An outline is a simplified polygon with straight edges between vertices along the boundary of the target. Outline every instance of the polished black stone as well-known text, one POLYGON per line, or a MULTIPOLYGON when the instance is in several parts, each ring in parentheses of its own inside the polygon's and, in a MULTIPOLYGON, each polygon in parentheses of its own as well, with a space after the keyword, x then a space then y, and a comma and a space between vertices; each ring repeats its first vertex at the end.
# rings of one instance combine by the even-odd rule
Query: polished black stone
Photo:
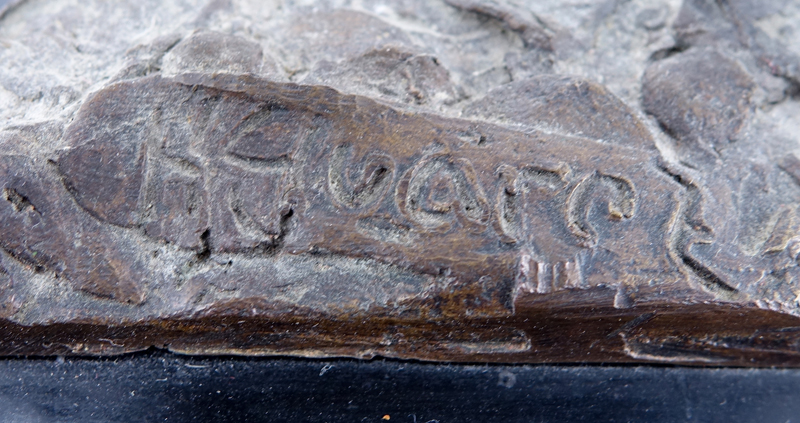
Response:
POLYGON ((800 370, 742 369, 720 369, 657 367, 443 365, 385 360, 370 361, 183 357, 158 351, 110 359, 5 359, 0 362, 0 422, 164 422, 245 421, 292 422, 316 421, 348 422, 394 422, 463 422, 468 421, 517 422, 675 422, 684 421, 713 422, 788 422, 800 417, 800 370))

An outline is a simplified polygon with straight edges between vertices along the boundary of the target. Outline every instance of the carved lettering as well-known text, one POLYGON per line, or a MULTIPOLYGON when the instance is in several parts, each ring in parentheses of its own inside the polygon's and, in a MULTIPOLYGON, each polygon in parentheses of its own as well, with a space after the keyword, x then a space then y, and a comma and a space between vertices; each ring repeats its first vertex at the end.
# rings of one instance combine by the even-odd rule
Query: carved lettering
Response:
POLYGON ((356 170, 351 166, 346 165, 351 148, 344 144, 335 148, 329 160, 328 183, 329 188, 335 200, 341 205, 347 208, 354 209, 368 208, 376 204, 385 196, 393 181, 395 167, 393 159, 387 155, 372 153, 365 158, 362 168, 357 170, 356 182, 353 182, 351 169, 356 170))
POLYGON ((565 165, 560 170, 552 170, 536 167, 526 167, 520 171, 508 165, 503 165, 498 168, 497 173, 503 184, 498 196, 496 210, 496 228, 503 241, 509 243, 516 243, 535 232, 526 218, 526 216, 545 213, 548 205, 544 202, 552 201, 559 191, 564 189, 567 184, 565 177, 568 171, 565 165), (536 202, 533 209, 528 211, 527 206, 531 202, 536 202))
POLYGON ((675 206, 669 202, 672 187, 648 160, 653 150, 597 142, 589 139, 519 131, 492 124, 403 113, 362 97, 343 95, 328 88, 277 83, 249 77, 222 75, 214 77, 188 74, 171 78, 147 77, 117 84, 99 92, 84 105, 66 135, 70 146, 57 161, 65 184, 80 205, 101 221, 143 231, 147 236, 204 254, 230 253, 267 254, 336 254, 356 261, 364 257, 433 277, 446 277, 459 287, 475 286, 489 298, 471 304, 476 314, 499 315, 511 310, 514 286, 533 294, 593 285, 623 278, 599 264, 604 254, 641 259, 641 267, 663 268, 657 257, 669 257, 667 240, 652 242, 643 236, 650 221, 668 227, 675 206), (636 193, 632 180, 660 178, 646 193, 636 193), (481 134, 478 142, 464 142, 464 134, 481 134), (120 102, 125 106, 109 115, 105 108, 120 102), (605 239, 616 241, 596 248, 605 239))
MULTIPOLYGON (((67 185, 85 209, 112 223, 128 226, 141 225, 147 235, 198 251, 207 248, 208 241, 215 250, 235 252, 274 246, 281 235, 281 223, 292 208, 286 194, 293 189, 289 172, 296 143, 308 134, 310 126, 303 114, 269 103, 243 99, 211 89, 174 88, 173 98, 160 99, 136 92, 134 84, 122 83, 114 87, 97 102, 108 101, 123 96, 143 96, 136 111, 146 121, 142 128, 130 128, 125 119, 113 120, 100 127, 75 127, 67 136, 75 146, 58 161, 67 185), (112 178, 114 174, 125 174, 125 169, 142 169, 143 180, 126 178, 94 194, 95 203, 83 200, 97 185, 96 178, 112 178), (88 132, 95 138, 107 139, 124 132, 126 137, 102 144, 82 143, 88 132), (115 202, 116 190, 127 191, 124 202, 115 202), (86 165, 95 160, 92 175, 84 175, 86 165), (116 158, 109 162, 102 160, 101 153, 116 158), (141 185, 143 195, 133 193, 141 185)), ((95 119, 94 114, 102 112, 89 107, 81 118, 85 121, 95 119)))
POLYGON ((611 219, 618 220, 632 218, 635 208, 635 192, 631 183, 622 178, 594 173, 579 183, 570 194, 567 207, 568 225, 573 234, 584 239, 587 245, 592 246, 597 243, 597 233, 594 227, 589 223, 588 218, 592 201, 602 191, 607 191, 610 195, 600 197, 602 201, 608 203, 608 214, 611 219))
POLYGON ((490 217, 490 208, 477 179, 473 165, 467 159, 456 159, 447 155, 437 155, 422 160, 405 175, 398 188, 398 206, 412 221, 429 230, 447 231, 456 220, 469 231, 480 232, 485 229, 490 217))

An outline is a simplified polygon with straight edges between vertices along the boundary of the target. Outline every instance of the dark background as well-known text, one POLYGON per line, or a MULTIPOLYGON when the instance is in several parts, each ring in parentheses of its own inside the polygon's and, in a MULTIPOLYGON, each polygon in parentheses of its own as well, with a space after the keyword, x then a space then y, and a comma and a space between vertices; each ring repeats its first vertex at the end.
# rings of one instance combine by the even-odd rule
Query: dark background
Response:
POLYGON ((624 422, 633 421, 662 422, 785 422, 800 421, 800 370, 754 369, 721 369, 639 366, 519 366, 434 364, 377 359, 372 361, 226 357, 208 358, 186 357, 158 351, 148 352, 110 359, 61 358, 53 359, 0 359, 0 422, 202 422, 257 421, 280 422, 387 422, 407 423, 484 421, 491 422, 624 422))

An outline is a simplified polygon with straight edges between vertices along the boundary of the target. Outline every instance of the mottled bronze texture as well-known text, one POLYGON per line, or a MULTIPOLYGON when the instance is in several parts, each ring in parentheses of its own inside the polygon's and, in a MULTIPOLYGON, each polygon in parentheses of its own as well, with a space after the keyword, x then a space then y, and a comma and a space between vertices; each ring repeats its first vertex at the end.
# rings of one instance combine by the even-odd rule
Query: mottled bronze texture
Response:
MULTIPOLYGON (((253 76, 262 61, 259 46, 234 37, 201 32, 173 45, 172 68, 187 70, 170 76, 133 67, 86 98, 62 134, 59 151, 37 157, 0 149, 0 355, 117 354, 156 347, 184 353, 372 357, 377 355, 412 359, 499 362, 659 362, 712 365, 800 366, 800 266, 800 158, 778 141, 753 142, 759 129, 748 128, 758 84, 708 27, 700 39, 687 35, 681 47, 660 53, 642 75, 642 108, 675 144, 670 148, 657 145, 654 129, 603 85, 577 77, 543 74, 498 86, 455 117, 341 92, 323 85, 301 85, 253 76), (243 60, 224 53, 238 50, 243 60)), ((364 55, 428 76, 411 97, 421 101, 436 90, 458 96, 434 61, 417 60, 390 47, 364 55)), ((552 52, 558 33, 480 2, 450 1, 456 7, 497 18, 534 48, 552 52)), ((675 23, 676 35, 705 18, 728 20, 705 15, 699 2, 687 2, 675 23)), ((751 40, 753 56, 768 57, 773 52, 751 40)), ((793 68, 785 65, 782 75, 791 81, 793 68)))

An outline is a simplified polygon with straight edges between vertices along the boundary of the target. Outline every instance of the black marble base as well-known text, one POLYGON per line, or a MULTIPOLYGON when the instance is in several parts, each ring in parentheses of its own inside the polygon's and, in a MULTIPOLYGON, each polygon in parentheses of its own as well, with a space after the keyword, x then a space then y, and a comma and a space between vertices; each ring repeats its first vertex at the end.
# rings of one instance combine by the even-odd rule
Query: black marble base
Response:
POLYGON ((703 422, 791 422, 800 417, 800 370, 679 368, 675 367, 626 367, 449 365, 383 360, 368 361, 183 357, 157 351, 111 359, 7 359, 0 361, 0 422, 206 422, 260 421, 277 422, 456 422, 475 421, 498 422, 626 422, 633 421, 662 422, 696 421, 703 422))

